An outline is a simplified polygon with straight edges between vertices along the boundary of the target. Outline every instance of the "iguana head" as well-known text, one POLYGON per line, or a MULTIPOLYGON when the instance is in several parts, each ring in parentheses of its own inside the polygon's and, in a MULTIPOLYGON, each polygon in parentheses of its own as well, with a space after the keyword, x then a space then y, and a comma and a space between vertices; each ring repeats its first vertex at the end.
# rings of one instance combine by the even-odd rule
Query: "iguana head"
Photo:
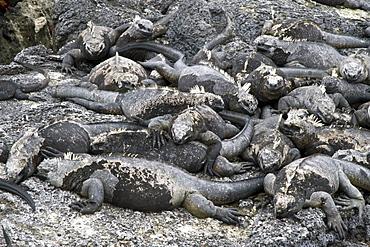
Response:
POLYGON ((297 148, 301 149, 307 146, 308 143, 312 142, 314 136, 316 132, 316 128, 322 126, 322 123, 318 121, 316 117, 308 112, 306 109, 291 109, 288 113, 283 115, 283 118, 280 124, 279 128, 281 132, 292 139, 297 147, 297 148))
POLYGON ((238 97, 237 96, 238 101, 237 104, 237 108, 240 108, 242 112, 244 112, 250 115, 254 115, 255 112, 258 106, 258 101, 255 96, 249 93, 249 89, 247 88, 246 90, 246 86, 247 84, 243 85, 245 86, 239 88, 238 97))
POLYGON ((327 94, 324 86, 320 86, 318 88, 320 89, 316 90, 316 93, 310 95, 304 99, 304 103, 305 107, 310 113, 315 115, 316 116, 324 123, 329 124, 332 122, 336 108, 336 106, 332 98, 327 94))
POLYGON ((303 197, 290 195, 288 194, 278 192, 278 193, 275 194, 273 204, 274 202, 275 208, 275 214, 277 218, 283 218, 288 217, 296 213, 302 209, 305 201, 303 197))
POLYGON ((273 149, 272 147, 266 146, 259 152, 257 157, 258 161, 258 165, 259 165, 261 170, 266 173, 275 171, 279 168, 280 168, 282 161, 283 160, 281 152, 278 150, 273 149))
POLYGON ((364 61, 359 57, 353 57, 350 59, 345 59, 340 65, 339 70, 342 77, 349 82, 363 82, 368 76, 368 72, 367 67, 364 61))
POLYGON ((192 108, 188 108, 176 116, 173 121, 171 128, 171 134, 173 141, 177 144, 183 144, 189 141, 196 139, 199 134, 204 128, 204 122, 202 117, 199 112, 192 108))
POLYGON ((261 35, 254 40, 254 44, 256 45, 257 49, 257 51, 272 59, 277 65, 284 65, 287 61, 287 59, 290 55, 290 53, 285 51, 284 43, 283 43, 276 37, 268 35, 261 35))
POLYGON ((131 33, 132 37, 139 40, 140 39, 146 39, 150 38, 153 34, 154 30, 154 26, 152 22, 151 21, 146 19, 142 19, 139 17, 135 17, 135 19, 131 27, 131 33))
POLYGON ((108 48, 109 50, 109 44, 106 43, 110 41, 108 40, 105 34, 99 27, 95 25, 90 21, 88 24, 88 28, 85 32, 83 38, 83 52, 89 59, 94 60, 100 59, 103 53, 107 52, 108 48))

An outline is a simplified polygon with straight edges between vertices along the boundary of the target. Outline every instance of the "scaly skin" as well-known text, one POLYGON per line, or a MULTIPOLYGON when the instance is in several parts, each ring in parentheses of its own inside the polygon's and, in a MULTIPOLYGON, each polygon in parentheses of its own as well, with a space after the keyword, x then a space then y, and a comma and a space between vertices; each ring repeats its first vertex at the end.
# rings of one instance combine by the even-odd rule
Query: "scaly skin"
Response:
POLYGON ((150 87, 140 88, 124 93, 112 92, 101 90, 89 90, 85 88, 66 86, 58 86, 53 88, 52 96, 58 98, 66 98, 89 109, 100 113, 115 114, 123 114, 130 119, 135 118, 149 119, 160 115, 177 113, 189 107, 204 103, 216 110, 220 110, 224 108, 224 103, 221 97, 214 94, 201 91, 182 92, 174 88, 164 87, 150 87))
POLYGON ((336 49, 329 45, 324 43, 308 41, 290 41, 282 40, 277 37, 266 35, 262 35, 255 39, 254 43, 257 47, 257 51, 265 55, 273 60, 273 62, 279 66, 293 67, 295 66, 299 67, 320 69, 323 70, 337 67, 344 58, 336 49))
POLYGON ((370 84, 369 76, 370 74, 370 58, 367 54, 357 53, 359 54, 354 54, 344 58, 340 64, 338 69, 341 76, 350 83, 361 83, 370 84))
POLYGON ((349 8, 358 9, 362 9, 368 11, 370 11, 370 4, 368 1, 364 0, 314 0, 317 2, 328 5, 333 6, 338 5, 342 5, 349 8))
POLYGON ((306 155, 317 153, 331 155, 338 150, 345 149, 356 149, 364 152, 370 148, 370 130, 363 128, 358 128, 350 126, 324 126, 316 121, 306 110, 299 109, 289 111, 282 121, 279 129, 292 140, 298 149, 299 149, 306 155))
POLYGON ((284 167, 276 176, 271 173, 266 176, 264 183, 265 191, 274 197, 274 204, 276 216, 280 218, 290 216, 305 207, 321 207, 326 214, 328 226, 338 232, 341 238, 345 238, 345 232, 347 228, 342 219, 331 196, 339 190, 343 191, 349 198, 339 198, 336 202, 337 205, 342 205, 344 210, 355 208, 359 208, 359 219, 362 219, 363 208, 366 204, 361 192, 354 186, 358 186, 366 190, 370 191, 370 170, 354 163, 335 159, 325 155, 317 154, 296 160, 284 167))
POLYGON ((162 162, 155 161, 139 158, 127 157, 121 156, 95 157, 87 157, 74 160, 46 159, 39 167, 39 176, 43 177, 50 183, 65 190, 71 190, 89 198, 88 202, 75 202, 72 207, 82 213, 93 213, 99 209, 104 201, 120 207, 148 212, 170 210, 182 206, 199 218, 212 217, 229 224, 238 224, 238 216, 245 215, 233 209, 218 207, 213 204, 223 204, 232 202, 260 192, 263 188, 263 178, 257 178, 233 182, 216 182, 199 179, 180 169, 162 162))
POLYGON ((113 57, 105 60, 96 66, 90 71, 89 75, 82 79, 80 86, 95 89, 111 91, 123 93, 145 85, 141 82, 148 78, 145 69, 139 64, 132 60, 118 55, 118 53, 113 57))
POLYGON ((306 86, 297 88, 293 90, 285 96, 281 97, 278 102, 278 109, 285 112, 291 109, 306 109, 312 114, 316 116, 324 123, 331 123, 334 118, 334 114, 337 109, 346 110, 350 108, 349 104, 341 94, 337 93, 330 95, 325 92, 325 87, 313 86, 306 86))
POLYGON ((265 22, 263 29, 262 34, 268 35, 272 35, 277 37, 282 38, 294 40, 304 40, 318 42, 323 42, 340 49, 345 48, 365 48, 369 47, 370 43, 368 40, 361 39, 356 37, 336 34, 325 32, 315 21, 309 20, 283 19, 285 20, 270 20, 265 22))
POLYGON ((45 76, 45 79, 40 82, 41 83, 27 84, 18 84, 11 81, 0 80, 0 100, 6 100, 14 98, 21 100, 29 100, 38 101, 42 100, 41 98, 27 94, 26 93, 37 91, 41 90, 47 86, 50 80, 49 74, 44 70, 40 67, 23 62, 14 60, 14 62, 15 62, 27 68, 32 69, 41 73, 45 76))

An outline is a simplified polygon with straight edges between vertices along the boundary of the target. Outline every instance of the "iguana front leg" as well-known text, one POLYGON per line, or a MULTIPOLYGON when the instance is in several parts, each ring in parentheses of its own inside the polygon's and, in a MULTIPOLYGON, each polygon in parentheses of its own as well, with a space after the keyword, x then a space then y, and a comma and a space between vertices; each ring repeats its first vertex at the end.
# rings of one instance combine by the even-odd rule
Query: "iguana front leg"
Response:
POLYGON ((238 216, 245 216, 246 214, 238 212, 235 208, 224 208, 216 206, 209 200, 200 194, 194 193, 195 194, 190 194, 186 196, 182 204, 182 207, 186 208, 189 212, 196 216, 200 218, 204 218, 211 217, 222 221, 228 224, 236 224, 240 222, 238 216))
POLYGON ((104 187, 102 181, 97 178, 91 178, 84 181, 80 194, 89 198, 88 201, 78 201, 71 204, 71 208, 76 210, 82 213, 83 214, 91 214, 95 212, 101 207, 104 200, 104 187))
POLYGON ((204 132, 201 132, 198 136, 196 140, 201 142, 207 145, 207 158, 206 162, 204 166, 204 172, 209 174, 213 176, 215 175, 219 176, 219 174, 213 170, 213 166, 217 157, 220 153, 221 147, 222 149, 222 144, 221 140, 216 134, 211 131, 208 130, 204 132))
POLYGON ((306 200, 304 207, 321 207, 324 211, 326 214, 328 227, 333 228, 339 234, 342 239, 345 237, 345 232, 348 228, 347 227, 343 221, 339 213, 331 196, 331 195, 326 192, 322 191, 318 191, 311 194, 310 199, 306 200))
POLYGON ((83 55, 80 49, 74 49, 65 54, 65 55, 62 61, 62 72, 64 72, 72 74, 72 67, 74 66, 75 62, 83 59, 83 55))
POLYGON ((167 114, 165 115, 156 117, 149 120, 147 124, 148 128, 152 130, 153 143, 153 147, 157 147, 159 148, 164 145, 167 141, 171 139, 168 133, 169 133, 170 128, 172 119, 172 115, 171 114, 167 114))

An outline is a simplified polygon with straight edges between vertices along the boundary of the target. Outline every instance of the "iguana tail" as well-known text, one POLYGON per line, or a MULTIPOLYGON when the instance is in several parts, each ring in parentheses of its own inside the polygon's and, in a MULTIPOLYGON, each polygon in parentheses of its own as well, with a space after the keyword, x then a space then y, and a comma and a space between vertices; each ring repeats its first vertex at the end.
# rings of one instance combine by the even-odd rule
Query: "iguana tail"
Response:
POLYGON ((225 119, 235 122, 240 125, 244 125, 243 129, 235 136, 233 138, 224 140, 222 142, 222 147, 220 151, 220 155, 226 158, 230 158, 235 157, 242 153, 250 144, 252 138, 254 134, 254 126, 253 122, 248 115, 224 110, 224 111, 219 112, 220 116, 225 119))
POLYGON ((35 204, 32 198, 31 197, 24 189, 17 185, 9 181, 7 181, 0 179, 0 189, 14 194, 19 196, 23 199, 30 205, 33 210, 35 210, 35 204))
POLYGON ((27 93, 31 92, 38 91, 44 88, 48 85, 50 81, 50 77, 47 71, 38 66, 37 66, 27 63, 15 60, 13 61, 25 67, 39 72, 44 75, 45 79, 41 81, 41 83, 32 84, 26 85, 28 84, 22 84, 21 87, 22 92, 27 93))
POLYGON ((321 32, 323 33, 325 42, 335 47, 340 49, 345 48, 366 48, 370 46, 370 42, 368 40, 360 39, 356 37, 351 36, 334 34, 325 32, 321 32))

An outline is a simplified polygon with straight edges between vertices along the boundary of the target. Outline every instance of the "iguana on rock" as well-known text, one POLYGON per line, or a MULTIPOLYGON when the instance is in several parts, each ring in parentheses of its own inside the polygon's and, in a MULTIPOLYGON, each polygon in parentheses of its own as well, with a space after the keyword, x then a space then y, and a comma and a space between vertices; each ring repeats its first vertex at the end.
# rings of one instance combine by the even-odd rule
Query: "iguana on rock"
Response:
POLYGON ((331 155, 338 150, 345 149, 356 149, 362 151, 368 150, 370 147, 370 130, 363 128, 358 128, 351 126, 324 126, 322 123, 318 122, 316 117, 308 113, 307 110, 301 109, 291 109, 288 113, 283 115, 283 119, 280 126, 280 130, 292 140, 297 148, 301 150, 306 155, 317 153, 331 155))
POLYGON ((324 87, 320 86, 313 85, 311 86, 305 86, 296 88, 289 93, 285 96, 281 97, 278 102, 278 109, 281 111, 287 111, 291 109, 307 109, 310 113, 315 115, 324 123, 331 123, 334 118, 334 114, 337 109, 346 110, 350 110, 350 106, 344 97, 339 93, 335 93, 331 95, 327 94, 324 87))
POLYGON ((321 80, 321 84, 325 87, 327 93, 330 94, 340 93, 347 101, 351 106, 356 106, 363 103, 370 101, 370 85, 362 83, 350 83, 345 80, 339 78, 334 76, 326 76, 321 80))
POLYGON ((118 52, 115 56, 110 58, 100 63, 91 70, 88 76, 84 77, 81 81, 80 86, 87 87, 93 89, 112 91, 124 93, 133 89, 140 87, 144 85, 142 81, 147 78, 146 70, 139 64, 132 60, 118 55, 118 52))
POLYGON ((247 90, 239 85, 227 75, 215 69, 205 65, 194 65, 188 66, 183 62, 184 57, 182 53, 174 49, 164 45, 152 42, 142 42, 129 44, 120 48, 119 53, 127 50, 140 49, 152 51, 158 53, 162 53, 167 58, 173 61, 176 61, 173 67, 162 61, 152 61, 140 62, 140 64, 147 68, 154 69, 168 81, 177 86, 180 91, 189 92, 194 86, 203 87, 207 93, 208 92, 214 93, 221 96, 225 103, 226 108, 233 111, 244 112, 252 115, 255 111, 258 103, 256 98, 253 95, 249 94, 247 90))
POLYGON ((355 186, 358 186, 366 190, 370 191, 370 170, 354 163, 336 159, 320 154, 310 156, 296 160, 286 166, 276 175, 270 173, 265 177, 264 186, 266 192, 274 197, 273 201, 276 217, 280 218, 290 216, 305 207, 321 207, 326 214, 328 226, 338 232, 341 238, 345 238, 345 231, 347 228, 340 215, 333 200, 332 195, 341 189, 348 197, 339 198, 335 203, 343 206, 343 210, 355 208, 359 208, 359 219, 362 220, 363 208, 366 204, 362 194, 355 186))
POLYGON ((125 42, 121 39, 128 41, 135 40, 139 37, 151 37, 153 30, 153 23, 145 19, 137 19, 133 22, 124 24, 114 29, 108 27, 96 25, 90 21, 87 25, 86 29, 82 31, 75 41, 69 43, 60 49, 58 53, 64 55, 62 63, 62 71, 66 71, 68 73, 72 73, 72 68, 76 62, 86 61, 99 62, 109 57, 109 53, 112 46, 119 40, 125 42))
POLYGON ((265 173, 277 171, 294 160, 300 158, 300 151, 295 146, 293 142, 279 130, 279 126, 281 119, 281 115, 270 117, 259 122, 254 125, 254 134, 250 144, 244 151, 241 156, 243 160, 251 162, 260 168, 265 173))
POLYGON ((62 189, 73 191, 90 199, 86 201, 73 203, 71 207, 84 214, 97 212, 104 201, 120 207, 147 212, 170 210, 181 206, 187 209, 194 215, 200 218, 212 217, 228 224, 235 224, 239 222, 238 216, 244 215, 235 209, 216 206, 213 204, 226 204, 255 194, 263 190, 263 181, 262 177, 233 182, 218 182, 200 179, 176 167, 161 162, 139 158, 120 156, 89 157, 70 159, 63 159, 57 158, 44 160, 40 165, 38 175, 53 185, 62 189))
POLYGON ((145 119, 149 119, 161 115, 178 113, 190 106, 194 106, 203 103, 208 105, 215 110, 222 110, 224 107, 224 103, 221 97, 215 94, 194 89, 192 92, 182 92, 174 88, 164 87, 144 87, 135 89, 125 93, 111 92, 103 90, 89 90, 84 88, 62 85, 53 88, 52 96, 58 98, 66 98, 89 109, 100 113, 115 114, 123 114, 130 119, 134 117, 145 119))
POLYGON ((344 58, 339 65, 339 74, 346 80, 351 83, 361 83, 370 84, 370 58, 368 55, 361 53, 357 53, 351 55, 344 58))
POLYGON ((29 100, 36 101, 43 100, 39 97, 30 95, 25 93, 27 93, 41 90, 47 86, 50 80, 49 74, 45 70, 40 67, 27 63, 15 60, 13 61, 27 68, 32 69, 41 73, 45 76, 45 79, 38 83, 28 84, 18 84, 12 81, 0 80, 0 100, 6 100, 14 98, 21 100, 29 100))
POLYGON ((174 143, 179 145, 197 140, 208 146, 207 159, 204 166, 204 171, 212 175, 218 174, 213 171, 213 166, 217 156, 219 155, 222 146, 221 139, 230 138, 238 133, 240 131, 234 125, 225 123, 225 121, 213 110, 209 106, 203 105, 199 105, 186 109, 174 116, 170 115, 159 116, 149 120, 147 124, 149 128, 158 131, 164 131, 170 135, 171 139, 174 143))
MULTIPOLYGON (((197 172, 202 169, 207 158, 207 146, 197 142, 192 142, 182 145, 177 145, 171 141, 164 143, 159 149, 153 146, 153 137, 154 133, 149 129, 135 123, 127 122, 97 123, 86 124, 71 120, 54 121, 44 126, 25 133, 11 148, 9 156, 5 166, 5 178, 19 183, 34 174, 39 164, 43 159, 44 155, 69 152, 98 154, 107 153, 130 153, 153 159, 161 160, 184 168, 191 172, 197 172)), ((245 171, 245 164, 235 164, 231 163, 225 159, 235 157, 241 153, 249 144, 253 133, 253 125, 248 116, 244 116, 244 118, 238 120, 239 125, 245 127, 234 138, 222 140, 220 155, 224 157, 217 157, 214 168, 216 172, 223 176, 228 176, 245 171)), ((229 115, 233 113, 223 113, 229 115)))
POLYGON ((280 19, 276 20, 267 20, 264 25, 262 29, 262 35, 272 35, 278 37, 282 39, 298 41, 296 40, 304 40, 316 42, 323 42, 340 49, 345 48, 366 48, 370 46, 370 41, 351 36, 330 33, 323 30, 319 25, 319 24, 312 20, 302 19, 304 20, 290 19, 280 19))
POLYGON ((279 66, 291 67, 295 66, 296 67, 313 68, 323 70, 332 69, 330 68, 338 67, 341 62, 344 58, 334 47, 324 43, 308 41, 293 41, 283 40, 273 36, 267 35, 262 35, 253 40, 257 48, 257 51, 265 55, 273 60, 273 62, 279 66))

